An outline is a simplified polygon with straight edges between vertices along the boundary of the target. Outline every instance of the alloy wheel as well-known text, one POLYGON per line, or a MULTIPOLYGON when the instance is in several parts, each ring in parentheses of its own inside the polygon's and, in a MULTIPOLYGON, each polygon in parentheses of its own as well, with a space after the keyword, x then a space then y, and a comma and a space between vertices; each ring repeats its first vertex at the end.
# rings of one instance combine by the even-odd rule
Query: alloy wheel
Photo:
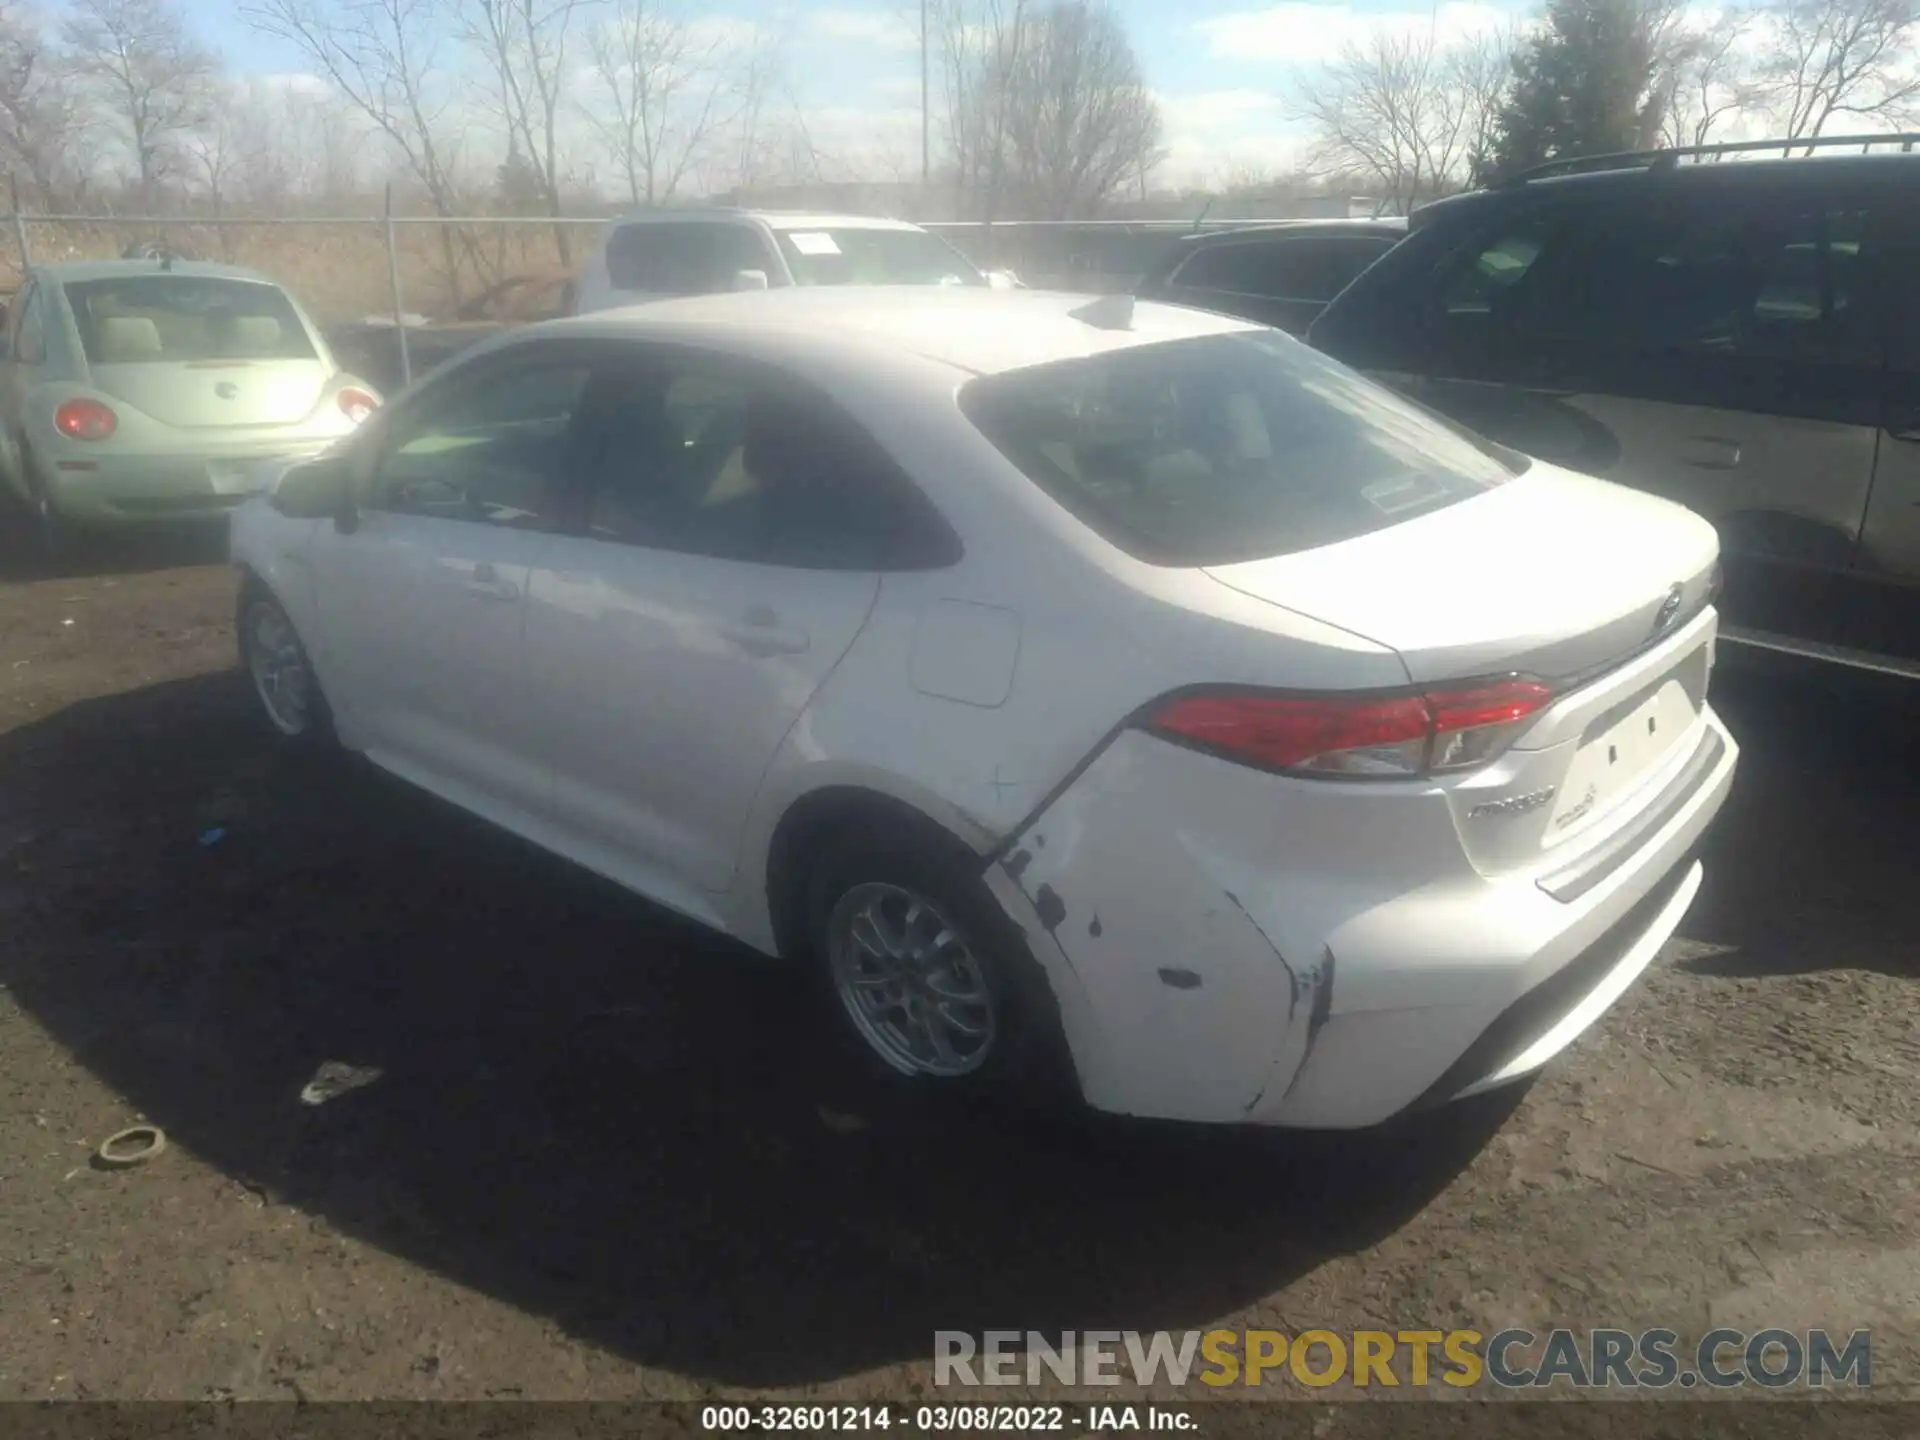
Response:
POLYGON ((268 718, 281 733, 293 738, 304 734, 311 728, 312 680, 305 655, 292 626, 279 605, 267 600, 258 600, 248 607, 243 630, 247 667, 268 718))
POLYGON ((986 973, 957 926, 930 899, 894 884, 865 883, 849 888, 830 913, 827 931, 828 960, 835 992, 863 1040, 893 1069, 909 1076, 953 1079, 975 1072, 991 1057, 1000 1023, 986 973))

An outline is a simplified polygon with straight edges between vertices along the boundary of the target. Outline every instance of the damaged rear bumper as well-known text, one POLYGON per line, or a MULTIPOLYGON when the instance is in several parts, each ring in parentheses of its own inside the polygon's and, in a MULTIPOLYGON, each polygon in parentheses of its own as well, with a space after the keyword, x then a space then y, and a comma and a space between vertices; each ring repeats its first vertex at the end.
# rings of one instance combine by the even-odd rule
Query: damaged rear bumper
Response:
POLYGON ((1738 751, 1709 709, 1700 744, 1713 748, 1680 797, 1664 796, 1629 854, 1609 857, 1605 875, 1570 900, 1555 897, 1532 871, 1488 877, 1469 864, 1444 795, 1415 785, 1347 786, 1263 774, 1132 731, 1120 733, 1004 850, 987 877, 1052 978, 1085 1100, 1100 1111, 1180 1121, 1344 1128, 1372 1125, 1418 1103, 1436 1103, 1519 1078, 1543 1065, 1595 1020, 1638 977, 1679 923, 1701 880, 1693 852, 1730 788, 1738 751))

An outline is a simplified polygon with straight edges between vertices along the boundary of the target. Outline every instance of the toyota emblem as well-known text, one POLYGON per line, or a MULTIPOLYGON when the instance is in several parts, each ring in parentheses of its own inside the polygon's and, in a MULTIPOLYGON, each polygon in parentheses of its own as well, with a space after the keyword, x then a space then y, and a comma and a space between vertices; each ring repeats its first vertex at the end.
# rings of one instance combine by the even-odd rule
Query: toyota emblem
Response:
POLYGON ((239 390, 235 384, 229 381, 222 381, 215 385, 215 394, 221 399, 232 400, 238 396, 239 390))
POLYGON ((1660 635, 1672 625, 1680 610, 1683 601, 1684 587, 1678 583, 1674 583, 1670 587, 1654 619, 1650 634, 1654 636, 1660 635))

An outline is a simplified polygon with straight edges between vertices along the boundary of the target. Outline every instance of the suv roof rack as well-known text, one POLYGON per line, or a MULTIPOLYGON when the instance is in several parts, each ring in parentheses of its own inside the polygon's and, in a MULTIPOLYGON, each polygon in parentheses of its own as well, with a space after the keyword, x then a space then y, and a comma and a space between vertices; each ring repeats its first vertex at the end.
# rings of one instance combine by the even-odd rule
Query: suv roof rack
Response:
POLYGON ((1903 153, 1912 153, 1920 139, 1920 133, 1888 133, 1868 135, 1825 136, 1728 142, 1642 151, 1615 152, 1557 158, 1521 171, 1505 180, 1499 188, 1520 186, 1537 179, 1585 172, 1639 168, 1660 170, 1676 168, 1681 157, 1720 159, 1724 155, 1744 153, 1761 154, 1778 150, 1783 158, 1818 149, 1859 148, 1864 155, 1877 145, 1898 145, 1903 153))

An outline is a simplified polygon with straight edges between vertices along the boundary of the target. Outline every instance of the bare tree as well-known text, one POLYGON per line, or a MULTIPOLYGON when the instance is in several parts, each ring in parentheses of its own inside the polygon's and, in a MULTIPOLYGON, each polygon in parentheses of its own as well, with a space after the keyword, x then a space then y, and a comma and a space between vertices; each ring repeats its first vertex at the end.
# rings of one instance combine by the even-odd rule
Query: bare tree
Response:
POLYGON ((930 0, 930 44, 938 45, 956 214, 990 225, 999 215, 1008 176, 1015 105, 1025 46, 1031 37, 1029 0, 930 0))
POLYGON ((1398 32, 1379 31, 1362 41, 1349 42, 1323 71, 1300 84, 1298 110, 1317 132, 1313 159, 1317 168, 1356 175, 1378 190, 1382 210, 1406 214, 1415 204, 1462 183, 1473 161, 1488 147, 1509 72, 1512 36, 1492 32, 1449 46, 1431 28, 1398 32))
POLYGON ((24 173, 40 205, 50 205, 70 188, 75 177, 75 156, 83 151, 89 118, 70 62, 51 45, 38 15, 15 6, 0 4, 0 153, 10 168, 24 173))
POLYGON ((229 84, 210 98, 207 112, 196 129, 181 140, 181 149, 200 187, 204 190, 216 215, 224 212, 235 176, 249 166, 254 148, 261 143, 260 116, 251 102, 251 93, 241 84, 229 84))
POLYGON ((671 200, 712 141, 716 127, 734 120, 747 101, 730 69, 722 40, 663 10, 655 0, 621 0, 614 16, 591 32, 590 43, 594 72, 602 90, 585 105, 587 117, 613 156, 633 205, 671 200))
MULTIPOLYGON (((562 119, 566 109, 563 94, 569 80, 570 41, 576 18, 598 0, 468 0, 466 35, 493 71, 496 88, 494 107, 506 134, 510 164, 516 157, 549 216, 562 214, 562 119)), ((566 226, 555 226, 554 239, 562 265, 571 264, 571 248, 566 226)))
POLYGON ((1916 0, 1781 0, 1767 12, 1768 50, 1763 72, 1765 90, 1789 138, 1817 137, 1836 114, 1896 120, 1920 98, 1920 68, 1916 68, 1916 0))
POLYGON ((1007 129, 1018 186, 1028 209, 1042 219, 1084 218, 1094 213, 1120 189, 1137 178, 1140 184, 1165 155, 1159 145, 1163 122, 1120 21, 1100 0, 1065 0, 1028 19, 1011 74, 1007 129))
POLYGON ((219 73, 218 60, 191 37, 183 19, 163 0, 75 0, 62 31, 77 70, 93 86, 104 112, 117 124, 132 153, 142 210, 152 211, 158 184, 178 169, 182 142, 208 118, 212 86, 219 73))
POLYGON ((1749 49, 1755 33, 1751 12, 1718 14, 1710 27, 1677 31, 1669 42, 1670 58, 1664 69, 1667 89, 1660 138, 1665 147, 1706 146, 1721 121, 1758 107, 1764 101, 1764 86, 1754 70, 1749 49))
MULTIPOLYGON (((458 137, 449 133, 444 103, 433 80, 447 29, 439 0, 259 0, 241 11, 253 26, 294 44, 335 91, 394 149, 438 216, 456 215, 458 137)), ((453 228, 442 226, 440 239, 447 282, 456 308, 462 299, 458 248, 453 228)))

